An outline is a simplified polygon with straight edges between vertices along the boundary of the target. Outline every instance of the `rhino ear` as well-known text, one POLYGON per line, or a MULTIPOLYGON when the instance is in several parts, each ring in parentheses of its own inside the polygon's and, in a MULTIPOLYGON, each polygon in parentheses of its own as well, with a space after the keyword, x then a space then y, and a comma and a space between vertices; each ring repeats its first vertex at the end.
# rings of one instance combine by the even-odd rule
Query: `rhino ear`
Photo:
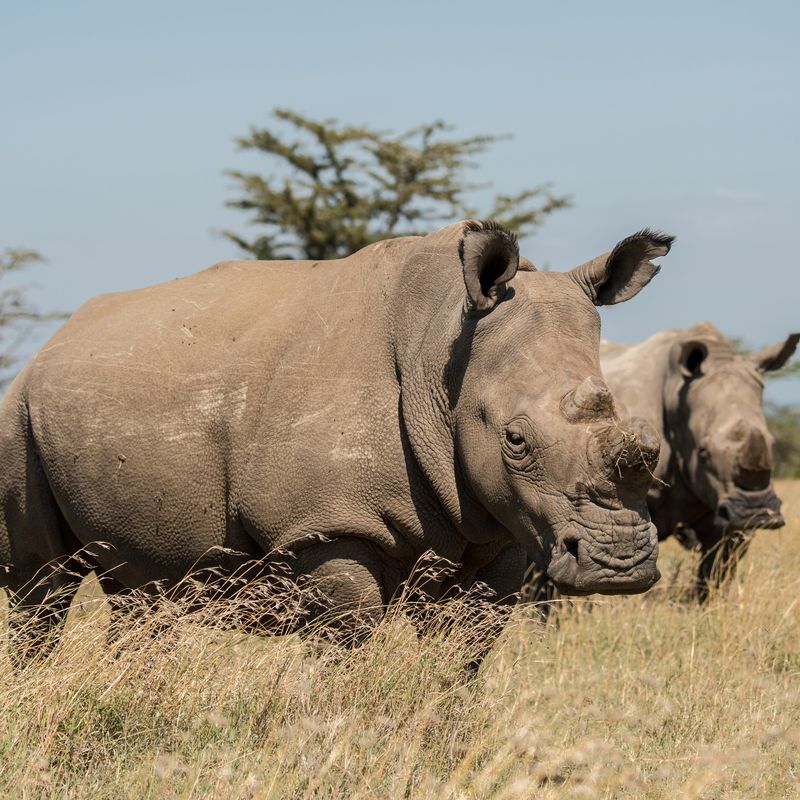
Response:
POLYGON ((708 348, 703 342, 692 340, 680 343, 677 348, 676 359, 678 367, 682 375, 687 379, 692 379, 701 376, 703 373, 702 366, 708 354, 708 348))
POLYGON ((625 301, 636 295, 659 272, 660 266, 650 263, 650 259, 665 255, 670 251, 674 237, 662 233, 645 229, 619 242, 611 252, 598 257, 574 269, 569 273, 581 286, 595 305, 609 305, 625 301))
POLYGON ((749 359, 760 372, 773 371, 781 369, 788 361, 795 352, 797 345, 800 340, 800 333, 791 333, 785 341, 765 348, 748 356, 749 359))
POLYGON ((477 311, 489 311, 504 297, 507 284, 515 275, 519 266, 519 250, 515 235, 493 221, 469 221, 464 223, 464 234, 459 244, 459 254, 462 266, 465 285, 471 308, 477 311))

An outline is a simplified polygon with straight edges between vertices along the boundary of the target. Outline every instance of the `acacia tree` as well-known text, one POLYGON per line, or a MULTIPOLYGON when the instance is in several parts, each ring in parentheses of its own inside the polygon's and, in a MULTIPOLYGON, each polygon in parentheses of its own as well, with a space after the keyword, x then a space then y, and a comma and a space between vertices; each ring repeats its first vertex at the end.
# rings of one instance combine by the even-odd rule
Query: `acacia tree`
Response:
MULTIPOLYGON (((279 130, 252 128, 248 136, 236 139, 241 149, 258 151, 270 156, 275 171, 268 176, 229 170, 243 196, 226 204, 251 213, 251 221, 263 227, 263 232, 251 241, 227 230, 224 235, 258 259, 308 258, 320 260, 345 256, 379 239, 426 232, 442 221, 479 215, 466 201, 467 192, 483 187, 466 181, 463 174, 475 165, 471 158, 482 153, 501 136, 483 135, 460 139, 446 137, 452 128, 439 121, 417 127, 399 135, 339 124, 336 120, 316 121, 282 108, 273 111, 279 130)), ((550 212, 569 206, 570 198, 553 194, 546 183, 511 195, 496 195, 493 206, 481 215, 499 221, 522 236, 533 232, 550 212)))
MULTIPOLYGON (((66 315, 61 312, 42 312, 33 305, 28 298, 27 287, 23 285, 18 285, 0 289, 0 386, 8 382, 8 371, 15 361, 15 351, 30 331, 32 325, 58 319, 63 319, 66 315)), ((9 275, 23 270, 35 263, 45 261, 37 251, 27 249, 13 248, 0 252, 0 280, 7 281, 9 275)))

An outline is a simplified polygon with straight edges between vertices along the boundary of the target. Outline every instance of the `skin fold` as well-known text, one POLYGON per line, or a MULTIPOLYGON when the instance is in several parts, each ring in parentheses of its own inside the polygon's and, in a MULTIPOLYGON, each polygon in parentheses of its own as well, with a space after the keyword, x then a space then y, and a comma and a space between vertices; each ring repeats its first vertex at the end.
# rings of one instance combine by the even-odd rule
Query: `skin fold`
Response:
POLYGON ((158 595, 174 590, 188 573, 264 575, 278 567, 298 586, 313 584, 316 596, 292 616, 271 620, 274 631, 301 629, 329 611, 338 612, 343 636, 358 642, 379 622, 386 606, 413 578, 431 600, 443 599, 480 584, 499 606, 512 604, 531 559, 565 592, 642 592, 656 581, 657 536, 648 516, 646 496, 659 452, 658 432, 616 405, 600 373, 598 306, 632 298, 659 270, 650 260, 669 251, 671 238, 645 230, 621 242, 612 251, 566 273, 538 272, 520 256, 514 236, 493 223, 465 221, 424 236, 382 241, 336 262, 225 262, 188 277, 135 291, 97 297, 79 309, 15 380, 0 405, 0 503, 0 562, 11 599, 12 646, 38 654, 59 628, 81 577, 94 568, 111 599, 135 590, 158 595), (417 581, 420 559, 451 566, 417 581))

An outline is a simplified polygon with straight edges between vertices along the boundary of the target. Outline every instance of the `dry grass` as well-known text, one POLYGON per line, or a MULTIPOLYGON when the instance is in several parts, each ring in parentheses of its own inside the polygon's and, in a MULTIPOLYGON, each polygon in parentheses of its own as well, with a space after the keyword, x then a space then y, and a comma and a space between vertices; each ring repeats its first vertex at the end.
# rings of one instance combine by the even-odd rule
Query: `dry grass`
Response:
POLYGON ((695 557, 669 545, 663 548, 661 585, 644 597, 604 599, 562 608, 558 625, 539 626, 521 609, 477 679, 465 684, 460 676, 464 658, 457 637, 418 642, 402 618, 388 619, 372 642, 343 660, 311 655, 296 638, 268 639, 220 632, 188 622, 179 625, 177 638, 138 636, 138 647, 111 651, 105 641, 106 604, 90 583, 83 591, 81 606, 73 610, 63 643, 47 662, 15 675, 5 655, 0 658, 0 797, 162 798, 531 798, 796 798, 800 781, 800 482, 781 486, 789 523, 783 531, 759 533, 737 578, 702 609, 686 598, 695 557))

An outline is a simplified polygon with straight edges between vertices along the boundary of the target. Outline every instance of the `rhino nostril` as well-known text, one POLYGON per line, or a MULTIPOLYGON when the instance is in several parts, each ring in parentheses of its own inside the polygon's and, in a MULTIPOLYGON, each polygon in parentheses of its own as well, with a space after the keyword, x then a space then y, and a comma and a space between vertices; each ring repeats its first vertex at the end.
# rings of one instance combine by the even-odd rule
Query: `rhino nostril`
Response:
POLYGON ((725 521, 729 521, 731 518, 730 511, 726 505, 723 504, 719 506, 717 513, 720 518, 725 521))
POLYGON ((565 549, 578 563, 579 557, 579 543, 578 539, 566 539, 565 542, 565 549))

